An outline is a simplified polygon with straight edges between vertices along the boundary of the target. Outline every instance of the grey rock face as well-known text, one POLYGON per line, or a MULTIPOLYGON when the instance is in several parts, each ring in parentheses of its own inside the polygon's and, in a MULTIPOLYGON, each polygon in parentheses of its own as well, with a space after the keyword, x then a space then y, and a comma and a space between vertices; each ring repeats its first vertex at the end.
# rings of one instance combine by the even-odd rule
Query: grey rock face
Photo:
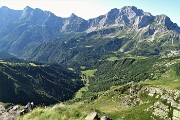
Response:
MULTIPOLYGON (((98 29, 103 27, 112 26, 110 25, 115 26, 120 26, 133 25, 134 23, 138 25, 140 21, 138 18, 143 18, 142 20, 144 20, 144 18, 142 17, 146 14, 141 10, 136 8, 137 7, 131 6, 133 7, 129 6, 127 6, 120 9, 116 9, 118 8, 113 9, 109 12, 106 14, 90 20, 87 22, 90 24, 88 29, 98 29), (135 21, 136 19, 136 23, 135 21)), ((142 24, 144 25, 140 25, 140 27, 145 25, 148 24, 146 19, 145 23, 140 23, 142 24)), ((147 15, 151 16, 150 14, 147 15)), ((150 19, 149 21, 151 21, 150 19)))
POLYGON ((63 19, 54 15, 53 13, 46 11, 41 10, 36 8, 37 9, 33 9, 29 7, 24 8, 24 10, 15 11, 5 7, 0 8, 0 12, 1 18, 0 17, 1 24, 7 25, 12 22, 12 23, 18 20, 20 22, 24 21, 29 22, 34 25, 46 25, 45 23, 48 21, 50 16, 54 16, 54 18, 58 18, 59 22, 56 21, 56 23, 60 23, 62 24, 57 24, 55 25, 59 27, 59 31, 68 32, 72 31, 79 32, 94 30, 109 26, 126 26, 128 25, 135 26, 139 29, 147 26, 155 22, 159 24, 164 24, 170 30, 174 30, 178 32, 180 32, 180 28, 170 20, 170 18, 164 15, 153 16, 149 13, 143 11, 133 6, 126 6, 120 9, 115 8, 109 11, 107 14, 99 16, 99 17, 87 20, 87 21, 73 14, 69 17, 63 19))
POLYGON ((72 32, 70 31, 78 32, 82 32, 86 30, 87 28, 87 21, 77 16, 73 13, 69 18, 65 19, 64 24, 61 31, 64 32, 72 32))
POLYGON ((148 25, 153 23, 153 18, 155 17, 149 16, 144 16, 146 15, 138 17, 139 19, 138 23, 137 21, 136 21, 138 24, 138 28, 142 28, 148 26, 148 25))
POLYGON ((145 12, 142 10, 135 8, 137 7, 131 6, 126 6, 120 9, 116 9, 118 8, 113 9, 106 14, 93 19, 88 20, 88 26, 87 31, 91 31, 99 29, 104 27, 113 26, 126 26, 128 25, 133 27, 137 29, 140 29, 152 24, 155 23, 161 24, 165 26, 168 30, 172 30, 177 32, 180 33, 180 28, 176 25, 178 24, 174 24, 168 17, 164 15, 154 16, 149 13, 145 12))
POLYGON ((17 22, 22 13, 22 11, 20 10, 13 10, 8 8, 4 6, 0 8, 0 17, 1 15, 0 20, 0 30, 4 27, 13 22, 17 22))
POLYGON ((155 15, 155 19, 154 22, 155 20, 158 24, 162 24, 166 26, 168 30, 173 30, 179 33, 180 33, 180 29, 177 24, 173 23, 169 17, 165 15, 157 15, 156 17, 155 15))

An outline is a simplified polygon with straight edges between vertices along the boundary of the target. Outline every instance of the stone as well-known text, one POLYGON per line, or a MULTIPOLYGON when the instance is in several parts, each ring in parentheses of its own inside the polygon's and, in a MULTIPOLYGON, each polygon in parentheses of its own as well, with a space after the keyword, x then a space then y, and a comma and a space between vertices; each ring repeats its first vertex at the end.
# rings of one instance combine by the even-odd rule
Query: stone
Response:
POLYGON ((113 120, 107 116, 102 116, 100 120, 113 120))
POLYGON ((146 87, 145 89, 146 93, 147 91, 149 96, 159 95, 163 95, 164 91, 163 93, 163 89, 159 88, 151 87, 146 87))
POLYGON ((95 112, 90 113, 85 119, 86 120, 100 120, 100 119, 97 112, 93 111, 95 112))
POLYGON ((52 108, 53 110, 64 107, 66 106, 62 103, 61 103, 54 105, 52 108))
POLYGON ((175 109, 173 111, 173 120, 180 120, 180 111, 179 111, 175 109))
POLYGON ((20 109, 19 105, 14 106, 11 110, 12 111, 16 111, 20 109))
POLYGON ((5 106, 0 105, 0 114, 4 113, 6 110, 4 107, 5 106))
POLYGON ((162 118, 160 119, 170 120, 169 116, 168 118, 168 113, 170 112, 169 107, 158 101, 158 102, 155 103, 153 107, 153 109, 154 109, 152 114, 155 116, 162 118))

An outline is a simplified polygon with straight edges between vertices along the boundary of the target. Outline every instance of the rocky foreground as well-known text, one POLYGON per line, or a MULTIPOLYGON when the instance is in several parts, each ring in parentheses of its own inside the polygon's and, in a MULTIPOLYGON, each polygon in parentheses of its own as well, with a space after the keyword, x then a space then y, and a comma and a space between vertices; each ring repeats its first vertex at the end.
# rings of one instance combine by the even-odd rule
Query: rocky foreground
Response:
MULTIPOLYGON (((150 113, 150 118, 153 120, 161 119, 164 120, 180 120, 180 91, 178 90, 171 90, 159 87, 155 87, 150 85, 138 84, 131 83, 121 87, 110 90, 112 92, 117 95, 117 99, 121 99, 118 103, 117 101, 116 107, 119 109, 130 108, 136 109, 137 106, 140 106, 144 104, 153 103, 142 111, 142 114, 150 113), (122 91, 127 91, 126 96, 122 91), (145 98, 141 96, 146 96, 146 100, 145 98)), ((12 120, 17 117, 21 115, 22 111, 17 105, 7 109, 5 109, 1 104, 0 109, 0 120, 12 120)), ((112 116, 108 118, 108 114, 101 114, 97 111, 93 111, 86 115, 88 116, 83 117, 84 120, 113 120, 112 116)), ((116 102, 116 98, 112 96, 113 97, 107 97, 109 96, 108 91, 107 93, 101 94, 94 102, 99 100, 100 99, 105 96, 111 101, 116 102)), ((61 108, 69 108, 68 105, 61 103, 62 104, 58 104, 51 108, 48 108, 53 111, 57 110, 61 108)), ((122 117, 121 119, 127 119, 123 117, 122 117)))
POLYGON ((151 101, 145 101, 141 100, 140 95, 141 94, 143 94, 147 95, 156 101, 154 104, 145 110, 144 111, 144 112, 148 112, 148 111, 152 113, 151 117, 153 120, 160 119, 158 118, 165 120, 180 120, 180 91, 178 90, 169 90, 162 88, 145 85, 138 84, 136 85, 130 85, 130 90, 129 88, 130 93, 131 94, 124 97, 123 96, 123 101, 120 105, 119 107, 131 107, 143 104, 149 103, 151 101))
MULTIPOLYGON (((142 114, 145 114, 150 111, 152 120, 162 119, 163 120, 180 120, 180 91, 178 90, 170 90, 163 88, 146 85, 130 83, 131 84, 124 85, 121 90, 117 89, 114 89, 114 93, 121 93, 122 91, 122 89, 130 91, 129 92, 129 94, 124 96, 121 95, 117 98, 122 99, 122 102, 118 103, 119 104, 118 108, 125 108, 134 107, 135 110, 137 105, 138 106, 143 104, 147 104, 149 103, 151 99, 155 101, 153 105, 145 109, 142 114), (142 95, 149 97, 150 99, 145 101, 142 99, 142 95)), ((86 120, 111 120, 111 118, 104 116, 100 119, 97 112, 91 112, 86 118, 86 120)), ((115 100, 114 96, 113 98, 112 96, 112 101, 115 100)))
POLYGON ((148 111, 154 111, 152 112, 152 116, 155 120, 155 117, 158 117, 165 120, 180 120, 180 91, 176 90, 167 90, 159 88, 149 87, 144 88, 145 92, 147 92, 149 96, 153 96, 158 99, 160 100, 155 103, 153 103, 155 104, 146 110, 148 111))
POLYGON ((13 119, 19 116, 20 116, 21 111, 19 106, 17 105, 13 107, 7 109, 6 110, 4 106, 0 105, 0 120, 15 120, 13 119))

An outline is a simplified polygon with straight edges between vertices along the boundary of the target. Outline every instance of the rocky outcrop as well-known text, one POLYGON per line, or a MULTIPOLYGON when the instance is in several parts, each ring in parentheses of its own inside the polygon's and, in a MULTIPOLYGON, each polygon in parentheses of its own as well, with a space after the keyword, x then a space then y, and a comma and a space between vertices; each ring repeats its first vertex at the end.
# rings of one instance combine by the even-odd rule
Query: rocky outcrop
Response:
POLYGON ((144 85, 135 83, 132 82, 123 86, 122 88, 118 89, 114 89, 114 92, 119 92, 122 94, 123 94, 122 90, 127 92, 128 90, 129 92, 126 96, 122 95, 119 97, 121 100, 119 107, 122 108, 132 107, 144 104, 152 104, 151 106, 144 110, 144 112, 148 112, 147 111, 151 113, 151 118, 155 119, 170 120, 180 120, 180 91, 178 90, 169 90, 164 88, 156 87, 148 85, 144 85), (148 96, 155 100, 154 101, 154 102, 147 100, 142 99, 142 96, 148 96))
POLYGON ((6 110, 4 106, 0 105, 0 114, 1 116, 3 112, 4 113, 6 110))
POLYGON ((100 120, 100 119, 97 112, 93 111, 95 112, 90 113, 85 119, 86 120, 100 120))
POLYGON ((125 96, 123 99, 122 104, 121 102, 120 107, 124 108, 132 106, 135 106, 143 104, 142 100, 141 100, 139 95, 132 95, 134 96, 131 95, 129 96, 125 96))
MULTIPOLYGON (((52 108, 52 110, 54 110, 65 107, 65 104, 61 103, 57 104, 55 104, 52 108)), ((45 107, 46 109, 46 106, 45 107)))
POLYGON ((12 106, 6 109, 4 106, 0 105, 0 120, 13 120, 22 115, 24 115, 24 114, 29 112, 33 110, 34 106, 34 103, 32 102, 30 103, 29 101, 28 104, 23 108, 25 109, 20 109, 20 106, 18 105, 12 106))
POLYGON ((0 104, 0 120, 13 120, 17 117, 20 116, 20 107, 17 105, 12 107, 8 109, 6 109, 2 106, 0 104))
POLYGON ((100 120, 113 120, 107 116, 102 116, 100 120))
POLYGON ((173 120, 180 120, 180 111, 175 109, 173 111, 173 120))
POLYGON ((147 94, 152 97, 154 97, 159 100, 154 104, 154 105, 147 109, 147 111, 152 111, 152 117, 158 117, 165 120, 179 120, 180 118, 180 91, 176 90, 168 90, 163 88, 151 87, 147 87, 144 89, 147 94), (174 114, 172 115, 171 116, 171 111, 174 114), (165 102, 160 102, 160 101, 164 101, 165 102))
POLYGON ((175 108, 180 110, 180 91, 176 90, 167 90, 162 88, 150 87, 146 87, 145 89, 146 93, 147 91, 149 96, 153 96, 160 99, 168 101, 167 102, 168 105, 169 103, 171 107, 175 108))
POLYGON ((93 112, 88 115, 87 116, 85 119, 86 120, 113 120, 111 118, 105 115, 100 118, 97 112, 93 111, 95 112, 93 112))
POLYGON ((126 85, 128 86, 124 86, 124 90, 125 88, 130 90, 129 91, 130 94, 126 96, 124 96, 122 101, 120 105, 120 107, 125 108, 126 107, 135 106, 143 104, 143 102, 140 98, 139 93, 143 86, 144 85, 138 84, 134 84, 133 82, 128 84, 126 85))
POLYGON ((167 120, 171 120, 171 119, 168 115, 170 111, 170 110, 169 106, 165 105, 161 102, 157 101, 159 102, 156 102, 153 106, 148 109, 153 111, 152 114, 153 116, 157 116, 161 118, 162 119, 167 120))

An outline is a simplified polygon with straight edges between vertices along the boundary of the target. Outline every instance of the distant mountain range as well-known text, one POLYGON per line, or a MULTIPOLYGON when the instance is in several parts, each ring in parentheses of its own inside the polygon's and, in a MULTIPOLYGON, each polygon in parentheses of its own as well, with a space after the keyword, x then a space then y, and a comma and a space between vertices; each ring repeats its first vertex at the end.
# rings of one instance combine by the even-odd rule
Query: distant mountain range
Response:
POLYGON ((26 7, 22 10, 13 10, 3 6, 0 9, 0 51, 10 53, 16 56, 24 59, 33 60, 41 62, 50 62, 63 63, 71 61, 83 61, 90 56, 94 61, 101 60, 102 56, 116 53, 118 54, 147 55, 161 55, 167 54, 173 51, 179 50, 180 44, 180 28, 177 24, 172 22, 169 17, 164 15, 160 15, 154 16, 149 13, 137 8, 133 6, 126 6, 120 9, 115 8, 111 10, 106 14, 92 19, 86 20, 77 16, 73 13, 70 17, 66 18, 59 17, 50 12, 41 10, 37 8, 33 9, 29 7, 26 7))

